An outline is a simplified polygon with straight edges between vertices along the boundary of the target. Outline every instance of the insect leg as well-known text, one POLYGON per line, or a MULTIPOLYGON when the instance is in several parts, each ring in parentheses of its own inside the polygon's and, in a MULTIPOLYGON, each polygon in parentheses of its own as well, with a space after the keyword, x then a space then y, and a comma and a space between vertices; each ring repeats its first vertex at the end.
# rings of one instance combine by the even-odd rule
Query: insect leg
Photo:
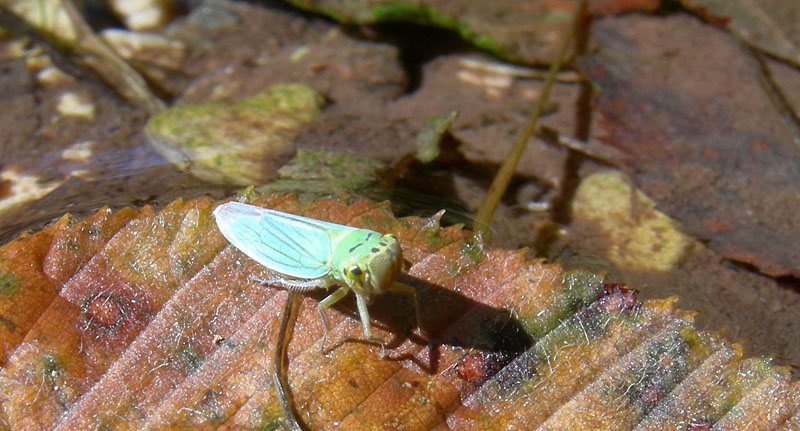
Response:
POLYGON ((380 344, 382 349, 380 356, 381 358, 385 357, 385 343, 382 338, 371 334, 371 330, 369 314, 367 306, 367 301, 366 296, 356 293, 357 306, 362 326, 364 337, 369 341, 380 344))
POLYGON ((318 303, 318 312, 324 325, 324 332, 320 349, 324 355, 324 348, 326 341, 327 335, 330 329, 330 324, 323 310, 333 305, 346 296, 350 288, 345 286, 340 286, 338 289, 318 303))
POLYGON ((413 287, 399 282, 395 282, 385 290, 392 292, 399 292, 409 294, 413 296, 415 311, 417 327, 423 332, 422 326, 420 310, 417 290, 413 287))

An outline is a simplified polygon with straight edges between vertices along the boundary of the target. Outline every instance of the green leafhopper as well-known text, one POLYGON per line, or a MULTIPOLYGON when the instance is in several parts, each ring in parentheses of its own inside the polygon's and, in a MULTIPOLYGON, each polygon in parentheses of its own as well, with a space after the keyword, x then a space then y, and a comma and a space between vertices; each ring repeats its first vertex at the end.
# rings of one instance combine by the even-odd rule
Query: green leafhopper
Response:
POLYGON ((401 292, 414 295, 417 319, 419 326, 419 311, 415 288, 394 281, 402 271, 403 262, 402 251, 396 238, 390 234, 382 235, 374 231, 336 224, 237 202, 228 202, 217 207, 214 212, 217 225, 224 237, 247 256, 279 275, 273 279, 259 281, 285 288, 291 291, 306 291, 312 289, 338 287, 335 291, 319 303, 318 310, 325 327, 322 343, 324 345, 330 326, 323 310, 345 297, 350 290, 354 291, 364 337, 368 340, 383 344, 382 339, 372 336, 369 314, 367 305, 373 296, 390 291, 401 292))

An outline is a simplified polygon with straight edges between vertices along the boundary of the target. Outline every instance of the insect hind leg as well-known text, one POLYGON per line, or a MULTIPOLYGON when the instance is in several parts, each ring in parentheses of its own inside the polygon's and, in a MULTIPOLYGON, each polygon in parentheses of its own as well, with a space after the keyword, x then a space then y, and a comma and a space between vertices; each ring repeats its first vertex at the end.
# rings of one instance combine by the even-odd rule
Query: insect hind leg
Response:
POLYGON ((320 288, 325 288, 329 287, 329 283, 323 279, 302 280, 298 279, 289 279, 281 277, 277 277, 269 279, 262 279, 255 277, 251 277, 251 280, 261 284, 275 286, 289 290, 298 292, 302 292, 320 288))
POLYGON ((322 321, 324 325, 324 332, 320 348, 321 353, 325 354, 324 348, 330 327, 329 321, 324 313, 324 309, 333 305, 345 297, 349 291, 349 288, 345 286, 340 286, 338 289, 318 303, 317 309, 322 321))
POLYGON ((369 314, 367 306, 367 297, 356 292, 357 306, 362 326, 362 329, 365 339, 370 342, 378 344, 381 346, 381 351, 380 358, 384 358, 386 350, 384 339, 378 336, 373 336, 371 330, 371 326, 369 314))

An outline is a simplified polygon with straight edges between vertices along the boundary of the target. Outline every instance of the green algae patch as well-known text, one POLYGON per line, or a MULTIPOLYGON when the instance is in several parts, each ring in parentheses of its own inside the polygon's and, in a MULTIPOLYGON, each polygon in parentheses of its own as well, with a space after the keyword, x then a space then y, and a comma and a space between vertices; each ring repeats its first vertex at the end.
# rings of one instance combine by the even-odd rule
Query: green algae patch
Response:
POLYGON ((542 64, 551 61, 557 48, 557 43, 567 31, 575 5, 570 2, 521 2, 517 0, 498 0, 490 2, 479 0, 453 1, 445 0, 357 0, 286 0, 300 9, 322 14, 345 24, 368 25, 383 23, 408 23, 423 26, 434 27, 452 31, 474 46, 506 60, 531 64, 542 64))
POLYGON ((0 271, 0 296, 11 296, 15 294, 18 288, 18 283, 15 277, 11 273, 4 271, 0 271))
POLYGON ((332 194, 339 195, 364 189, 378 181, 386 170, 388 166, 379 161, 349 153, 320 149, 302 148, 297 150, 296 156, 285 165, 279 169, 277 180, 254 189, 255 196, 261 196, 273 193, 284 192, 298 192, 301 204, 309 204, 323 196, 332 194))
POLYGON ((279 84, 251 97, 232 101, 218 101, 177 105, 151 118, 145 128, 145 133, 159 153, 179 168, 189 172, 199 178, 210 182, 240 185, 262 184, 276 177, 279 168, 295 154, 295 138, 298 132, 317 117, 323 104, 323 97, 315 90, 302 84, 279 84))
POLYGON ((504 52, 498 44, 489 36, 476 33, 465 23, 443 13, 438 9, 432 6, 403 1, 398 1, 376 6, 369 9, 368 13, 373 22, 409 22, 420 25, 433 26, 455 31, 465 40, 471 43, 478 48, 503 56, 504 52))

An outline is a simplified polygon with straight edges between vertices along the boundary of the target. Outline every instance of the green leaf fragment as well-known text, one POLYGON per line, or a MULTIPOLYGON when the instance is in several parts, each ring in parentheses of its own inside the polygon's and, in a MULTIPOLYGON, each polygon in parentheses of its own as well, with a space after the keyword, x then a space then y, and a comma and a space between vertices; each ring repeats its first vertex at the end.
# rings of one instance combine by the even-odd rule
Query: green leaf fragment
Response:
POLYGON ((387 167, 382 162, 348 153, 316 149, 306 149, 300 148, 297 152, 296 156, 278 171, 279 179, 275 181, 255 189, 256 195, 265 195, 277 192, 298 192, 310 194, 310 198, 331 194, 342 194, 362 189, 379 180, 387 167))
POLYGON ((476 241, 472 240, 467 240, 461 248, 461 252, 465 255, 469 257, 472 261, 478 263, 481 259, 483 255, 483 248, 481 244, 476 241))
POLYGON ((415 138, 416 158, 424 163, 429 163, 436 159, 440 153, 440 149, 439 145, 443 137, 458 114, 457 110, 451 112, 441 117, 434 117, 427 119, 422 128, 415 138))

